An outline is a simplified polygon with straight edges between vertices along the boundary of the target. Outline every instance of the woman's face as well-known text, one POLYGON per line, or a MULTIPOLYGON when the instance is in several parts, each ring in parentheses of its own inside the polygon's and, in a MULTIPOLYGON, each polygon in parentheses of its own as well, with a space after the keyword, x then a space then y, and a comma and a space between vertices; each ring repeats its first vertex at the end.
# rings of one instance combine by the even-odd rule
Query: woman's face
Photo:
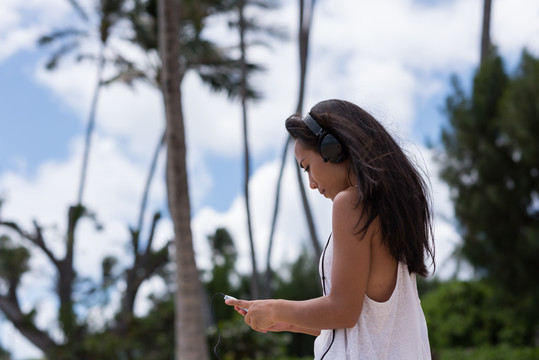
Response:
POLYGON ((301 168, 308 174, 309 180, 309 184, 312 189, 316 189, 327 198, 333 200, 337 194, 353 185, 349 182, 353 178, 348 176, 349 160, 340 163, 324 162, 321 156, 318 152, 305 147, 301 140, 295 140, 295 153, 296 159, 301 168))

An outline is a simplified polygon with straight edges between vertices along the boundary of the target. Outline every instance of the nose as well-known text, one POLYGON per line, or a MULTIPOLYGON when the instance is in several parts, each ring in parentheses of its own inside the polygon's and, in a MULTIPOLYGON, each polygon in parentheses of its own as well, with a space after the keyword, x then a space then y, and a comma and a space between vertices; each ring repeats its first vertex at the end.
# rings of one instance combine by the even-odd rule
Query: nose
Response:
POLYGON ((314 189, 318 188, 318 186, 316 182, 313 178, 311 174, 309 172, 309 182, 310 188, 314 190, 314 189))

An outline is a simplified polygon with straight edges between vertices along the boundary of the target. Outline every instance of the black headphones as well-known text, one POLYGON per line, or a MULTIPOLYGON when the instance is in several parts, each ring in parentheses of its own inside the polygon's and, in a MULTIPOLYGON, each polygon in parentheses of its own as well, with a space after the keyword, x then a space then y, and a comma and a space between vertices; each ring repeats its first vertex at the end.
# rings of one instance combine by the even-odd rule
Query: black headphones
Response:
POLYGON ((316 121, 309 111, 303 119, 303 121, 309 129, 317 138, 319 152, 325 162, 329 161, 333 163, 338 163, 344 161, 347 157, 347 153, 346 149, 335 136, 323 129, 316 121))

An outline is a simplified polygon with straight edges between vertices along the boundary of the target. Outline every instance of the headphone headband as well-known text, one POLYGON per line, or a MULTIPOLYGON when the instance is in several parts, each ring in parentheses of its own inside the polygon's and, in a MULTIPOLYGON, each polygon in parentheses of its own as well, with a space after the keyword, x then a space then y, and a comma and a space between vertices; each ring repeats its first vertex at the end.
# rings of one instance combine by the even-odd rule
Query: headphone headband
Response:
POLYGON ((307 113, 303 119, 303 120, 306 125, 311 131, 315 136, 320 137, 324 131, 321 127, 314 119, 310 113, 311 112, 307 113))
POLYGON ((347 155, 346 149, 341 144, 334 135, 328 132, 323 129, 309 112, 305 116, 302 120, 312 133, 316 136, 318 145, 318 149, 320 154, 325 162, 329 161, 335 163, 339 163, 346 159, 347 155))

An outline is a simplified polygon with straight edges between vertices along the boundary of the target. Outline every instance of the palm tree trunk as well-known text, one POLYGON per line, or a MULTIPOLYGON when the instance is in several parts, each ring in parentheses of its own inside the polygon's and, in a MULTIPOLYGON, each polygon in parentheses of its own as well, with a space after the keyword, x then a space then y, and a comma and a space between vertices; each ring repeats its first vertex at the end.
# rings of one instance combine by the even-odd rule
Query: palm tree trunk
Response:
MULTIPOLYGON (((298 99, 297 113, 302 114, 305 89, 305 84, 308 56, 308 50, 310 30, 314 11, 315 0, 312 0, 308 9, 305 8, 304 4, 304 0, 300 0, 300 18, 299 41, 300 75, 300 83, 298 99), (305 19, 305 14, 307 11, 307 19, 305 19)), ((301 196, 310 236, 316 256, 320 258, 321 252, 321 247, 317 237, 313 219, 304 186, 302 175, 298 165, 296 162, 296 172, 301 196)))
POLYGON ((104 44, 101 44, 97 70, 97 83, 94 90, 93 98, 91 104, 89 117, 86 132, 85 143, 81 173, 77 204, 82 205, 83 192, 84 192, 86 176, 88 165, 89 153, 91 146, 91 139, 95 124, 95 116, 102 83, 102 75, 104 64, 104 44))
POLYGON ((240 59, 241 77, 241 102, 242 108, 243 130, 244 158, 244 194, 246 210, 249 241, 250 241, 252 269, 251 286, 251 297, 255 299, 259 298, 260 293, 256 257, 252 227, 251 214, 250 208, 249 193, 250 159, 248 141, 248 132, 247 109, 246 103, 247 99, 247 73, 246 56, 245 33, 245 20, 244 16, 245 0, 239 0, 238 4, 239 20, 240 44, 240 49, 241 55, 240 59))
POLYGON ((482 31, 481 42, 481 51, 480 64, 483 64, 488 57, 490 50, 491 45, 490 40, 490 30, 491 10, 492 0, 484 0, 483 15, 482 31))
POLYGON ((190 223, 191 218, 187 176, 186 151, 180 88, 181 80, 178 63, 180 52, 178 39, 179 31, 179 0, 158 0, 158 27, 159 49, 162 61, 161 84, 165 100, 167 157, 166 170, 166 176, 169 210, 174 225, 176 256, 175 333, 176 331, 175 360, 205 360, 209 358, 206 343, 203 320, 203 306, 202 291, 195 260, 190 223))
MULTIPOLYGON (((300 114, 302 113, 305 89, 305 84, 307 65, 309 37, 315 1, 312 0, 310 7, 306 10, 304 5, 304 0, 299 0, 299 31, 298 35, 299 41, 299 49, 300 71, 299 87, 298 102, 296 112, 300 114), (305 13, 308 11, 307 21, 305 21, 305 13)), ((265 285, 267 296, 271 291, 271 270, 270 259, 273 242, 273 238, 278 214, 278 210, 282 176, 287 153, 291 138, 288 137, 283 151, 283 155, 281 159, 281 167, 277 183, 277 189, 275 197, 275 202, 267 254, 266 282, 265 285)), ((306 195, 299 167, 296 163, 296 170, 300 192, 310 235, 311 241, 317 257, 321 256, 321 247, 317 237, 313 219, 309 204, 306 195)))
POLYGON ((149 195, 150 186, 154 176, 159 154, 166 140, 166 129, 160 139, 155 149, 147 179, 145 185, 143 193, 139 215, 137 229, 140 233, 142 229, 143 223, 143 219, 149 195))
POLYGON ((277 181, 274 209, 273 214, 270 233, 267 253, 266 264, 267 264, 265 276, 265 285, 264 289, 265 291, 264 295, 267 299, 273 297, 273 291, 271 281, 272 283, 271 255, 273 244, 274 235, 278 213, 279 208, 281 185, 289 147, 290 146, 291 138, 292 137, 288 136, 285 143, 282 154, 281 159, 281 164, 277 181))

